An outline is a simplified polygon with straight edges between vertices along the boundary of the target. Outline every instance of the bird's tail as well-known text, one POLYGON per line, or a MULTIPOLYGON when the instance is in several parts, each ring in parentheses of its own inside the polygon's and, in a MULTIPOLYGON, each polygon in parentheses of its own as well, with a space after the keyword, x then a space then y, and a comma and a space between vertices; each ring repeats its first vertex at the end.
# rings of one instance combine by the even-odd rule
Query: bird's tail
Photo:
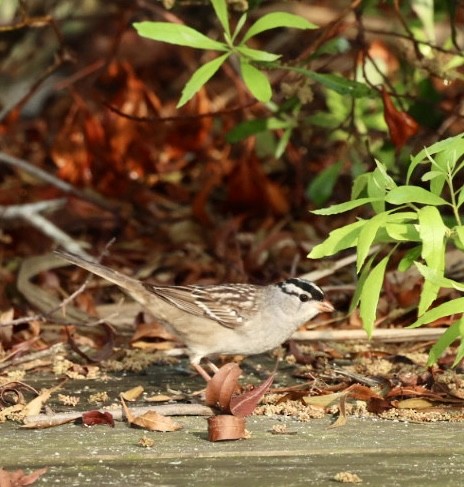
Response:
POLYGON ((87 260, 79 256, 62 251, 55 251, 54 253, 65 260, 87 270, 92 273, 97 275, 117 285, 126 291, 139 302, 145 304, 144 296, 150 295, 141 282, 101 264, 87 260))

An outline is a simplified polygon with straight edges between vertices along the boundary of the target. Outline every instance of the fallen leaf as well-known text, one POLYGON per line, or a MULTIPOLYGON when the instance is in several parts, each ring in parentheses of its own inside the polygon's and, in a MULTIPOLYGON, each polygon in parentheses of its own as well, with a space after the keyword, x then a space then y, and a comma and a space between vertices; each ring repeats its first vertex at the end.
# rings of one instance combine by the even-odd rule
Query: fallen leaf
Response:
POLYGON ((52 388, 44 390, 35 398, 28 403, 27 403, 22 412, 25 417, 34 416, 39 414, 43 406, 53 393, 60 389, 65 380, 58 385, 52 388))
POLYGON ((127 391, 121 393, 121 396, 124 400, 129 401, 134 401, 139 398, 142 393, 144 392, 144 388, 143 387, 139 385, 127 391))
POLYGON ((82 414, 82 422, 84 426, 104 425, 108 425, 114 428, 114 419, 112 415, 108 411, 101 412, 97 410, 92 410, 82 414))
POLYGON ((82 357, 87 361, 94 363, 97 363, 107 359, 111 356, 113 352, 115 336, 115 332, 113 328, 109 324, 105 323, 98 324, 103 328, 105 332, 105 336, 103 340, 104 345, 99 351, 95 353, 93 357, 82 351, 74 338, 74 334, 71 330, 71 327, 67 326, 65 328, 66 333, 68 338, 68 342, 72 350, 82 357))
POLYGON ((45 468, 38 469, 29 474, 26 475, 23 470, 9 471, 0 468, 0 487, 17 487, 28 486, 34 484, 41 476, 47 472, 48 467, 43 467, 45 468))
POLYGON ((134 417, 130 423, 130 425, 151 431, 170 432, 178 430, 183 428, 183 426, 175 421, 171 418, 163 415, 154 411, 149 411, 139 416, 134 417))
POLYGON ((254 410, 264 395, 270 388, 274 379, 275 374, 271 374, 268 378, 259 385, 247 392, 237 396, 232 396, 230 403, 230 412, 235 416, 247 416, 253 413, 254 410))
POLYGON ((160 414, 154 411, 148 411, 141 415, 136 417, 127 407, 123 398, 121 396, 121 401, 127 420, 130 425, 151 431, 156 431, 165 432, 174 431, 184 428, 181 424, 176 422, 169 417, 160 414))
POLYGON ((345 390, 350 397, 357 400, 366 401, 372 398, 376 398, 381 399, 381 396, 370 388, 359 384, 354 384, 345 390))
MULTIPOLYGON (((42 420, 32 421, 25 424, 21 425, 21 429, 45 429, 58 426, 76 421, 76 417, 62 418, 58 418, 50 417, 52 418, 42 420)), ((1 487, 1 483, 0 486, 1 487)))
POLYGON ((339 392, 320 396, 306 396, 302 398, 305 404, 307 405, 323 407, 327 407, 339 399, 342 395, 346 394, 343 392, 339 392))
POLYGON ((390 402, 384 399, 380 398, 372 398, 367 401, 367 410, 372 413, 379 414, 383 412, 392 408, 392 406, 390 402))
POLYGON ((221 411, 230 412, 230 404, 233 393, 238 389, 238 379, 243 372, 237 364, 232 362, 225 365, 219 369, 208 383, 205 392, 205 401, 207 406, 218 407, 221 411))
POLYGON ((428 408, 433 407, 433 404, 425 399, 419 398, 409 398, 411 399, 400 400, 402 401, 393 402, 392 404, 399 409, 424 409, 428 408))
POLYGON ((333 423, 328 427, 330 428, 334 428, 338 427, 343 426, 345 425, 347 421, 346 410, 346 401, 347 395, 345 394, 340 397, 339 410, 339 415, 334 423, 333 423))
POLYGON ((230 440, 236 440, 244 438, 246 434, 245 427, 245 419, 244 417, 229 415, 216 415, 208 418, 208 440, 212 442, 230 440))

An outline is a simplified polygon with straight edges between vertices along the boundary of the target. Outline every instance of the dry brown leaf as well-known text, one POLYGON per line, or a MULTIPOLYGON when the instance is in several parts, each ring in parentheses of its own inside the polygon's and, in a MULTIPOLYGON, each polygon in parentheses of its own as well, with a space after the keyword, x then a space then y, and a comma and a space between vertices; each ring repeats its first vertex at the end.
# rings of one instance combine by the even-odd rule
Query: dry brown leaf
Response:
POLYGON ((244 438, 246 434, 245 427, 245 419, 244 417, 228 415, 216 415, 208 418, 208 440, 212 442, 230 440, 236 440, 244 438))
POLYGON ((124 400, 121 396, 121 401, 127 420, 130 425, 151 431, 157 431, 164 432, 175 431, 184 427, 181 424, 176 422, 169 417, 164 416, 154 411, 149 411, 139 416, 135 417, 126 405, 124 400))
POLYGON ((102 412, 97 410, 92 410, 82 414, 82 422, 84 426, 107 425, 114 427, 114 419, 112 415, 107 411, 102 412))
POLYGON ((143 387, 139 385, 131 389, 121 393, 121 396, 124 400, 129 401, 133 401, 137 400, 144 391, 143 387))
MULTIPOLYGON (((21 429, 45 429, 58 426, 76 421, 77 417, 61 418, 56 418, 52 417, 49 419, 39 420, 31 422, 21 425, 21 429)), ((1 487, 1 483, 0 486, 1 487)))
POLYGON ((0 487, 17 487, 28 486, 34 484, 41 476, 47 472, 48 467, 43 467, 45 468, 38 469, 29 474, 26 475, 23 470, 9 471, 0 468, 0 487))
POLYGON ((149 339, 153 340, 157 339, 165 341, 175 341, 177 338, 167 331, 167 329, 160 324, 156 322, 151 322, 147 323, 142 323, 138 324, 134 333, 131 339, 131 343, 149 339))
POLYGON ((205 394, 205 401, 207 406, 217 407, 223 411, 229 412, 230 403, 233 393, 238 389, 238 379, 242 372, 239 366, 235 363, 229 363, 222 366, 219 370, 208 383, 205 394))
POLYGON ((28 403, 27 403, 22 412, 25 417, 34 416, 39 414, 43 406, 53 393, 62 387, 62 383, 52 388, 43 390, 40 394, 28 403))
POLYGON ((358 400, 366 401, 372 398, 381 398, 381 396, 370 388, 366 386, 359 384, 354 384, 344 391, 347 392, 351 398, 358 400))
POLYGON ((259 385, 255 387, 251 390, 238 396, 232 396, 229 407, 232 414, 236 416, 247 416, 253 413, 254 410, 266 392, 268 391, 272 384, 275 374, 271 374, 268 378, 259 385))
POLYGON ((397 149, 401 149, 410 138, 418 132, 419 126, 417 122, 409 115, 405 112, 399 111, 395 106, 390 96, 382 86, 382 96, 384 107, 384 117, 388 127, 391 139, 397 149))
POLYGON ((130 425, 145 429, 149 431, 170 432, 178 430, 183 428, 183 426, 175 421, 171 418, 160 414, 155 411, 148 411, 140 416, 134 417, 130 425))
POLYGON ((338 400, 346 393, 343 392, 339 392, 320 396, 306 396, 302 398, 305 404, 318 407, 323 407, 323 408, 327 407, 338 400))
POLYGON ((180 401, 186 399, 186 395, 180 394, 171 395, 171 396, 163 394, 158 394, 153 396, 144 398, 145 403, 146 402, 152 402, 156 403, 161 402, 180 401))
POLYGON ((391 403, 399 409, 424 409, 428 408, 433 407, 433 403, 425 399, 419 398, 412 398, 403 400, 391 403))
POLYGON ((345 394, 340 397, 339 410, 339 415, 334 423, 332 423, 329 427, 329 428, 333 428, 340 427, 345 425, 347 421, 346 410, 346 403, 347 395, 345 394))

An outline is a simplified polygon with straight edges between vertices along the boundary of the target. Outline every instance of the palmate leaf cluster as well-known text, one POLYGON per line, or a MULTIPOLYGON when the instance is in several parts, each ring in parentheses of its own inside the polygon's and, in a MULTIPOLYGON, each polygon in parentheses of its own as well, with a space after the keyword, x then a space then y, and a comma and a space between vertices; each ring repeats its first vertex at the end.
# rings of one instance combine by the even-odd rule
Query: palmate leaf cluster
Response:
POLYGON ((216 15, 223 29, 224 42, 213 40, 193 28, 179 24, 149 21, 134 23, 134 27, 141 36, 147 37, 153 40, 205 50, 216 51, 222 54, 198 68, 193 74, 185 86, 177 106, 181 106, 188 102, 219 69, 222 65, 232 54, 237 56, 243 81, 255 98, 262 102, 267 102, 271 99, 272 93, 270 82, 264 73, 253 64, 260 63, 264 65, 277 61, 281 56, 261 50, 251 48, 246 44, 251 38, 265 31, 278 28, 314 29, 318 27, 300 16, 284 12, 272 12, 259 18, 240 36, 241 32, 247 22, 247 13, 242 14, 237 23, 234 31, 231 30, 226 0, 210 0, 216 15))
MULTIPOLYGON (((464 284, 445 277, 445 261, 446 251, 449 245, 464 251, 464 226, 461 220, 460 212, 464 202, 464 187, 456 182, 463 177, 464 161, 464 133, 435 143, 411 158, 404 185, 397 185, 381 162, 376 161, 376 168, 371 172, 361 175, 354 181, 351 201, 314 211, 317 215, 331 215, 346 212, 363 205, 371 205, 374 215, 370 218, 362 219, 332 231, 326 240, 314 248, 309 255, 310 259, 329 256, 346 249, 357 248, 357 271, 359 278, 351 308, 359 306, 364 327, 369 335, 373 332, 378 302, 387 266, 393 254, 402 247, 406 249, 403 257, 398 264, 398 271, 406 271, 411 265, 415 265, 424 278, 418 309, 418 319, 411 327, 422 326, 445 316, 462 315, 464 308, 464 297, 449 301, 434 308, 430 308, 437 297, 440 288, 452 288, 464 292, 464 284), (412 183, 412 178, 420 170, 420 186, 412 183), (379 244, 379 251, 371 256, 371 248, 379 244), (385 256, 386 247, 389 251, 385 256)), ((428 362, 433 363, 456 338, 464 338, 464 316, 452 324, 432 349, 428 362)), ((456 358, 456 364, 464 357, 463 339, 456 358)))

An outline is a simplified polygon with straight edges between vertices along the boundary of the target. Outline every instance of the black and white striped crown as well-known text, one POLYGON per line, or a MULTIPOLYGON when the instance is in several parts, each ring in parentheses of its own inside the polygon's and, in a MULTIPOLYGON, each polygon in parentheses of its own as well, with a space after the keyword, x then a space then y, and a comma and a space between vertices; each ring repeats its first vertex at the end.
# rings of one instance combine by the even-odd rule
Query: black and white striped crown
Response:
POLYGON ((292 278, 285 281, 278 283, 277 286, 285 293, 289 295, 293 295, 297 296, 301 298, 301 294, 306 294, 312 299, 319 301, 323 301, 325 298, 323 291, 317 285, 310 281, 298 278, 292 278))

